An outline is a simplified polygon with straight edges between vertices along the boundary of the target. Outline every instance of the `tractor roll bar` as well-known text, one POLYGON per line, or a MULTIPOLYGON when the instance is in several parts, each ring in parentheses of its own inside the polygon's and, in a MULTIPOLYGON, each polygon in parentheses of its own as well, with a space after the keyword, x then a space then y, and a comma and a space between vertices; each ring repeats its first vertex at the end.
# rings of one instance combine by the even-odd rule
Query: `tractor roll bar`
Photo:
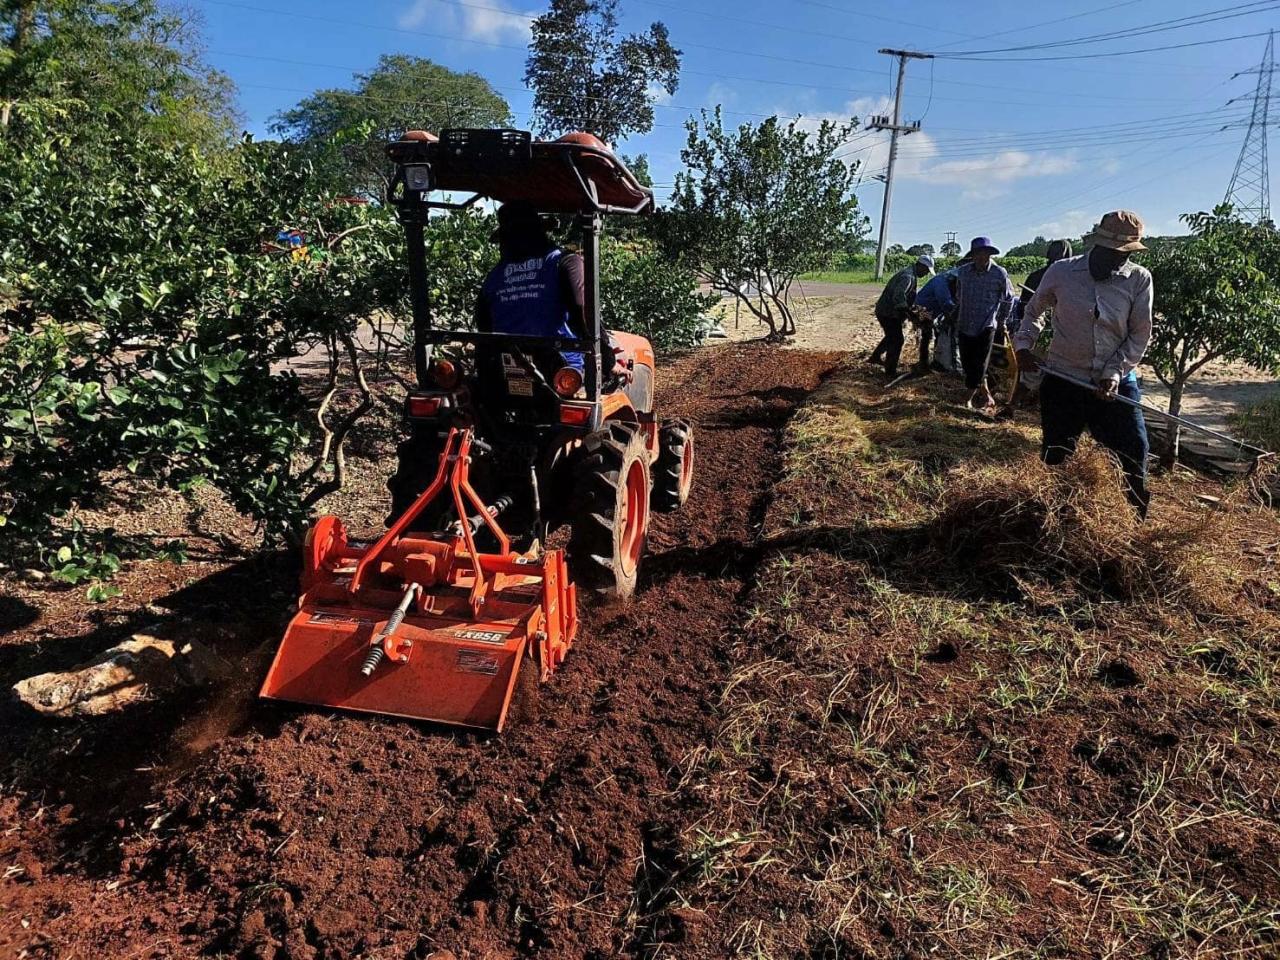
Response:
POLYGON ((524 130, 445 130, 439 140, 424 134, 410 134, 387 146, 387 156, 396 165, 386 196, 405 226, 413 324, 415 374, 420 388, 428 388, 432 346, 446 342, 501 343, 494 335, 433 330, 424 233, 431 209, 465 210, 487 196, 503 202, 526 199, 542 212, 574 214, 581 236, 584 267, 586 339, 521 337, 508 339, 508 343, 552 349, 580 351, 585 354, 584 385, 589 399, 600 402, 604 364, 613 358, 600 355, 601 323, 599 304, 599 249, 602 213, 634 215, 653 210, 653 196, 613 154, 590 143, 572 139, 535 143, 524 130), (430 199, 433 191, 471 192, 464 201, 430 199))

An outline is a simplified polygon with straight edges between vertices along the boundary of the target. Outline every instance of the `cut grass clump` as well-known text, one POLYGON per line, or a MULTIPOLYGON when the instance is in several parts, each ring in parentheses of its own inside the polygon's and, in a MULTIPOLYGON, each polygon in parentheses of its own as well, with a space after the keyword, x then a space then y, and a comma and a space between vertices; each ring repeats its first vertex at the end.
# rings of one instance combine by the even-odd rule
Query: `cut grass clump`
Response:
POLYGON ((960 468, 949 477, 941 511, 925 527, 931 556, 959 591, 1006 598, 1052 594, 1061 602, 1078 596, 1222 609, 1230 593, 1223 569, 1213 561, 1221 531, 1212 513, 1141 523, 1123 493, 1121 474, 1112 460, 1097 447, 1085 447, 1061 467, 1049 467, 1029 457, 1008 469, 960 468))

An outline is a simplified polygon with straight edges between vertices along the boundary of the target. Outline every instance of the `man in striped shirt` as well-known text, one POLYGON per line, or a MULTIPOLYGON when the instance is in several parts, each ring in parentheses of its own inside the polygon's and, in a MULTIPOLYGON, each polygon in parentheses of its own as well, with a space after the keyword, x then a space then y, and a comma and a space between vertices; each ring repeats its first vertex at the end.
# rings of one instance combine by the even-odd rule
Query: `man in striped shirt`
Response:
POLYGON ((962 365, 964 369, 966 386, 971 391, 966 405, 973 409, 979 393, 983 394, 982 410, 994 411, 995 402, 987 383, 987 365, 997 329, 1006 321, 1015 301, 1012 283, 1004 269, 991 261, 1000 252, 987 237, 973 238, 969 255, 972 259, 957 270, 957 325, 962 365))

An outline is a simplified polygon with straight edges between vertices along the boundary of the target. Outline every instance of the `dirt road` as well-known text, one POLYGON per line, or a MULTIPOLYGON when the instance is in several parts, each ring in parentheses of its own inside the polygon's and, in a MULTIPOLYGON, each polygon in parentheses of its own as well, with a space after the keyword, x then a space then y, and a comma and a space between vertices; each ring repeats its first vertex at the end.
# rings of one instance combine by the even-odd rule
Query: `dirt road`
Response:
MULTIPOLYGON (((754 576, 753 543, 781 464, 781 428, 838 355, 732 345, 688 359, 668 370, 663 413, 690 418, 698 431, 698 477, 686 511, 656 521, 640 594, 631 606, 587 609, 582 638, 562 671, 543 692, 539 719, 495 738, 450 732, 409 723, 300 711, 255 702, 250 695, 264 654, 274 646, 293 572, 288 560, 258 561, 232 569, 202 568, 204 579, 163 599, 229 628, 209 641, 241 668, 239 686, 199 705, 168 705, 116 720, 51 728, 15 721, 0 732, 0 755, 5 755, 0 862, 11 868, 0 886, 0 956, 176 957, 209 954, 290 960, 343 957, 414 958, 601 957, 651 955, 656 944, 688 938, 691 919, 661 897, 661 878, 680 810, 671 808, 671 771, 685 754, 705 741, 715 698, 726 675, 730 637, 746 616, 737 604, 754 576)), ((10 684, 33 660, 31 627, 22 627, 0 642, 0 680, 10 684)), ((91 629, 72 644, 78 649, 102 640, 91 629)), ((153 577, 161 592, 174 582, 153 577)))

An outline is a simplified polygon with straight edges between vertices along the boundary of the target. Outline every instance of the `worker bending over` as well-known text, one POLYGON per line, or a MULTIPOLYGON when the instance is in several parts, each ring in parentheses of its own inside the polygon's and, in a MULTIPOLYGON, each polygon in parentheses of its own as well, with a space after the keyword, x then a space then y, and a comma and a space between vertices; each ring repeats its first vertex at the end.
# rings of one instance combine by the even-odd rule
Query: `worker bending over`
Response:
POLYGON ((940 372, 954 373, 959 370, 954 328, 955 314, 955 297, 957 281, 956 269, 952 268, 932 278, 917 294, 915 307, 920 320, 920 358, 916 369, 921 372, 932 367, 940 372), (929 359, 930 339, 936 335, 938 357, 931 365, 929 359))
POLYGON ((914 263, 895 274, 886 285, 875 306, 875 316, 883 331, 883 336, 867 360, 874 364, 884 363, 889 380, 897 378, 897 368, 905 340, 904 327, 915 301, 918 279, 933 273, 933 258, 923 254, 914 263))
POLYGON ((1152 330, 1153 288, 1151 272, 1129 260, 1132 254, 1147 249, 1141 242, 1144 224, 1136 213, 1121 210, 1107 213, 1089 239, 1091 247, 1086 255, 1061 260, 1049 266, 1028 304, 1015 341, 1020 368, 1038 370, 1040 365, 1032 350, 1042 330, 1041 317, 1053 308, 1053 332, 1046 365, 1097 386, 1091 391, 1046 374, 1041 383, 1042 457, 1050 466, 1062 463, 1074 450, 1084 429, 1117 457, 1124 471, 1127 497, 1143 519, 1147 514, 1149 495, 1146 484, 1149 443, 1141 410, 1115 401, 1117 395, 1138 402, 1142 396, 1135 371, 1148 346, 1152 330))

